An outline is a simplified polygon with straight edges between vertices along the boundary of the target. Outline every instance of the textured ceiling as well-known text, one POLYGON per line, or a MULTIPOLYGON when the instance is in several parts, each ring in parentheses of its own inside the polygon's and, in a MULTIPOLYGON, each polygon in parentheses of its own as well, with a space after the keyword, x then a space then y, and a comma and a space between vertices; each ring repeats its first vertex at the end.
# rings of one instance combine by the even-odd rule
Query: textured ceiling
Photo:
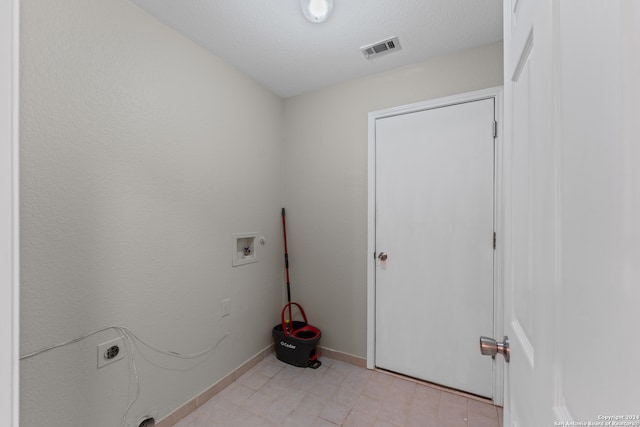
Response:
POLYGON ((502 40, 502 0, 334 0, 333 14, 323 24, 314 24, 307 21, 301 12, 299 0, 131 0, 131 1, 253 78, 280 96, 287 97, 303 93, 355 78, 422 61, 432 57, 502 40), (398 36, 403 50, 368 60, 359 52, 361 47, 393 36, 398 36))

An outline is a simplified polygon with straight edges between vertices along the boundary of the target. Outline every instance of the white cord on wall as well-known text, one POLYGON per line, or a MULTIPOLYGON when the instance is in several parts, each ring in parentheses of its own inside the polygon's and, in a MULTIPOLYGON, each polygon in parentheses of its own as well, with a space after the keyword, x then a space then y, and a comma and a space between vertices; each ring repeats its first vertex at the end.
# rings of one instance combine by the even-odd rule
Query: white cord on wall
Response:
POLYGON ((219 344, 230 334, 229 330, 212 346, 199 352, 193 353, 182 353, 169 350, 160 349, 150 344, 138 336, 131 330, 131 329, 123 326, 114 325, 96 330, 82 336, 20 356, 20 360, 25 360, 49 351, 78 342, 101 332, 114 329, 126 342, 125 346, 130 355, 129 373, 134 375, 136 382, 136 393, 132 400, 128 404, 123 416, 121 427, 125 426, 127 416, 131 408, 140 396, 140 381, 135 360, 134 348, 132 338, 137 340, 150 349, 159 353, 173 357, 183 359, 194 359, 200 357, 209 353, 216 349, 219 344))

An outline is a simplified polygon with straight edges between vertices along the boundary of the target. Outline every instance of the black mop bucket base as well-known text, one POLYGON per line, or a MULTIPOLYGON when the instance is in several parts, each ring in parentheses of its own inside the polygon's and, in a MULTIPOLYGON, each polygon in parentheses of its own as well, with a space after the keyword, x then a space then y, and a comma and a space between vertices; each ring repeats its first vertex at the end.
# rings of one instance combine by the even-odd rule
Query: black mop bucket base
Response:
MULTIPOLYGON (((282 324, 278 324, 273 327, 272 334, 274 340, 276 356, 280 361, 299 367, 310 367, 314 369, 318 368, 322 363, 318 360, 317 345, 322 334, 309 331, 302 331, 295 336, 285 334, 282 324)), ((299 321, 293 321, 293 330, 304 328, 308 323, 299 321)))

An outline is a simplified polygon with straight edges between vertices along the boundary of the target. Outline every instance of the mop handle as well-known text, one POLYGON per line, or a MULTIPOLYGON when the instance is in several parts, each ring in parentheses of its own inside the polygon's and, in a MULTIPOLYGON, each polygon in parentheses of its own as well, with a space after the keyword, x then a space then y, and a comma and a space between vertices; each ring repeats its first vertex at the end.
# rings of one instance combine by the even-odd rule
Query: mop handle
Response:
POLYGON ((284 239, 284 251, 286 278, 287 290, 288 302, 291 302, 290 289, 289 266, 288 254, 287 241, 286 224, 285 217, 285 208, 282 208, 282 219, 284 239))
MULTIPOLYGON (((288 254, 287 241, 285 213, 285 208, 282 208, 282 218, 284 241, 284 248, 285 268, 286 274, 287 296, 287 302, 291 303, 290 279, 289 276, 289 267, 288 254)), ((289 304, 289 320, 291 321, 292 316, 291 309, 291 305, 289 304)))

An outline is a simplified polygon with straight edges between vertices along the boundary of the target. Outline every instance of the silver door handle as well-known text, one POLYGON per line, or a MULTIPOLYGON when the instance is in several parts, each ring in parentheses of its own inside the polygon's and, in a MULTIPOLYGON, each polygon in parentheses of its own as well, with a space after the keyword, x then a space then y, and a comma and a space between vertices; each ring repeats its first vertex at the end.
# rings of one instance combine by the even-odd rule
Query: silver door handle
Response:
POLYGON ((386 252, 382 252, 378 255, 378 259, 381 261, 386 261, 388 257, 387 253, 386 252))
POLYGON ((496 342, 496 340, 485 336, 480 336, 480 350, 482 355, 490 355, 494 360, 496 354, 502 354, 505 360, 508 364, 510 360, 510 349, 508 336, 504 336, 504 342, 496 342))

